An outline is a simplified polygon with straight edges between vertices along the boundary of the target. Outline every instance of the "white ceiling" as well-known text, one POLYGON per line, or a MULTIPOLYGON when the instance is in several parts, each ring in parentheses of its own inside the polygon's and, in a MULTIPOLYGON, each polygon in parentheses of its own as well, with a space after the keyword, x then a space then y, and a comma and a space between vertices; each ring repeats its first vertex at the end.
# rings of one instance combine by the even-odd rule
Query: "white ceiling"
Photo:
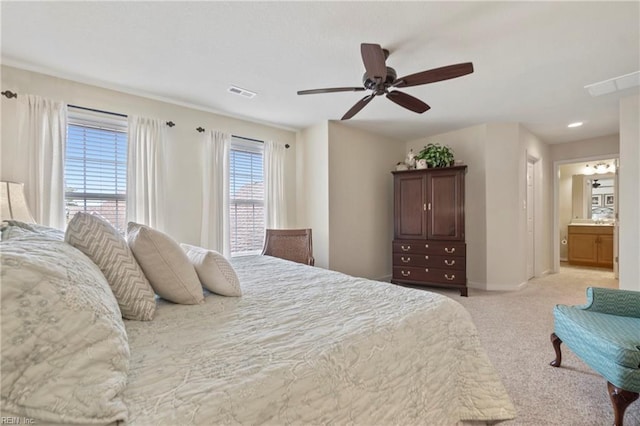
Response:
POLYGON ((421 115, 410 112, 379 96, 348 123, 405 141, 486 122, 519 122, 548 143, 558 143, 618 133, 618 98, 638 92, 637 88, 593 98, 583 86, 640 70, 640 2, 159 2, 1 2, 2 63, 101 86, 188 104, 229 115, 297 130, 325 120, 338 119, 366 93, 354 92, 296 96, 296 90, 360 85, 364 69, 360 55, 360 42, 378 43, 392 52, 387 62, 400 76, 455 63, 473 61, 475 72, 469 76, 402 90, 427 102, 432 109, 421 115), (226 92, 230 84, 259 93, 251 100, 226 92), (566 125, 581 120, 585 126, 569 130, 566 125))

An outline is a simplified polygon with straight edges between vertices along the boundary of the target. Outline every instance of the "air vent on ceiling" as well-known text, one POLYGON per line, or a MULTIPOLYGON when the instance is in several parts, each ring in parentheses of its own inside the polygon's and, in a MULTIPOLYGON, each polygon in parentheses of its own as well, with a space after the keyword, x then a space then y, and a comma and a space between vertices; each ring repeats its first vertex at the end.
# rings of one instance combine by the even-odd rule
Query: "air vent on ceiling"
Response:
POLYGON ((226 90, 231 93, 250 99, 256 96, 256 93, 245 89, 240 88, 236 86, 231 86, 226 90))
POLYGON ((638 86, 640 86, 640 71, 628 74, 600 82, 588 85, 584 87, 592 96, 598 96, 615 92, 638 86))

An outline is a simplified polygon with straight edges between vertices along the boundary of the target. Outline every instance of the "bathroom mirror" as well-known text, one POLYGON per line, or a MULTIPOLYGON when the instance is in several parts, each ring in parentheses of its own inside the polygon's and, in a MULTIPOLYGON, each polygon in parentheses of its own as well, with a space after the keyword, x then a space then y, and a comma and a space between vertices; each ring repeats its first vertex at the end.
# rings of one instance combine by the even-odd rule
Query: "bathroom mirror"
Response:
POLYGON ((572 219, 578 219, 609 220, 614 218, 615 189, 614 187, 615 183, 614 174, 591 175, 573 175, 572 180, 572 219))

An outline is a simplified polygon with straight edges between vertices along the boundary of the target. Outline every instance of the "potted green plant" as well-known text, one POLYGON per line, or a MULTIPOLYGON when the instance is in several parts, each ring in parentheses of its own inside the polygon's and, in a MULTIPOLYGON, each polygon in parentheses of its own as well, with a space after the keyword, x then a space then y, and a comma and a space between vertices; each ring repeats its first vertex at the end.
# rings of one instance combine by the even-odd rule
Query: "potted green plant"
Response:
POLYGON ((448 167, 454 165, 454 155, 453 151, 450 147, 438 144, 439 143, 428 143, 416 156, 417 162, 424 159, 423 165, 426 161, 426 165, 431 168, 444 167, 448 167))

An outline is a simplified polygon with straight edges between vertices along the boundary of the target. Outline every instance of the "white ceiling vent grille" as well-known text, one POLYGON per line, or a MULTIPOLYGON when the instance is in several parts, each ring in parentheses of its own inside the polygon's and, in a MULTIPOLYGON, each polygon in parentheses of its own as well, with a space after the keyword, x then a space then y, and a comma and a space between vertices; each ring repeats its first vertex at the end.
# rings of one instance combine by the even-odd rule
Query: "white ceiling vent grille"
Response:
POLYGON ((640 85, 640 71, 628 74, 585 86, 585 89, 593 96, 598 96, 619 91, 638 86, 640 85))
POLYGON ((226 90, 231 93, 250 99, 256 96, 256 93, 245 89, 240 88, 236 86, 231 86, 226 90))

